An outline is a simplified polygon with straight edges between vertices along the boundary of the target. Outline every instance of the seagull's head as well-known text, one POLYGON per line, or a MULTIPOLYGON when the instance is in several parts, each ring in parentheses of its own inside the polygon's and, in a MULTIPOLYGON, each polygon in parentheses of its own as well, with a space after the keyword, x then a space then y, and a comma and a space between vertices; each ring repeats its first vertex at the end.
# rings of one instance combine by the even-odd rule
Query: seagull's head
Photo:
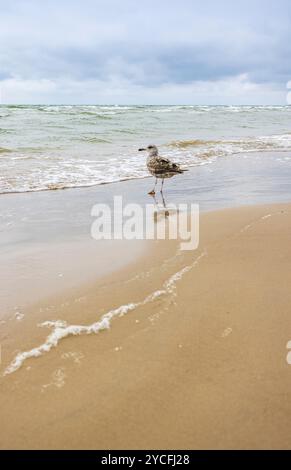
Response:
POLYGON ((148 152, 150 156, 157 156, 158 154, 158 150, 157 146, 153 145, 149 145, 145 148, 140 148, 139 151, 146 151, 148 152))

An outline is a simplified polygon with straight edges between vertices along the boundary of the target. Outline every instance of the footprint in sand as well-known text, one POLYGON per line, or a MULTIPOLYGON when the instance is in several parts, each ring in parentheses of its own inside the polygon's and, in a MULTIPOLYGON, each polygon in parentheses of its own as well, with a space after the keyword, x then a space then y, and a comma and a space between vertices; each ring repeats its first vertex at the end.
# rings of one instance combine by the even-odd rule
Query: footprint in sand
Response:
POLYGON ((225 338, 231 334, 233 330, 232 329, 230 326, 229 328, 225 329, 221 335, 222 338, 225 338))
POLYGON ((53 373, 51 377, 52 377, 52 381, 49 383, 42 386, 42 391, 43 391, 52 386, 58 388, 62 388, 65 384, 65 378, 66 376, 64 367, 59 369, 56 369, 53 373))
POLYGON ((72 359, 74 363, 78 364, 79 365, 84 357, 84 355, 82 353, 78 352, 68 352, 61 355, 62 359, 72 359))

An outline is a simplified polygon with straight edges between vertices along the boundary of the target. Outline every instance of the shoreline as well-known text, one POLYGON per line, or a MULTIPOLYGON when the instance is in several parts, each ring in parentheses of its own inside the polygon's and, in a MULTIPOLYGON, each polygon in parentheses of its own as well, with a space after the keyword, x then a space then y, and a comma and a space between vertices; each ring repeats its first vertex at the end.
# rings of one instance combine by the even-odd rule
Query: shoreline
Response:
MULTIPOLYGON (((13 196, 31 194, 46 193, 71 190, 88 190, 109 185, 119 185, 120 183, 135 182, 152 178, 152 175, 144 175, 140 176, 133 176, 111 181, 107 181, 90 184, 77 185, 75 186, 53 187, 34 189, 15 191, 1 192, 0 197, 5 196, 13 196)), ((263 150, 240 151, 234 152, 229 155, 216 155, 214 161, 208 160, 207 156, 202 164, 197 162, 189 164, 188 168, 191 172, 196 170, 194 169, 204 166, 205 164, 210 165, 216 161, 225 159, 230 160, 245 156, 251 158, 253 154, 254 156, 273 155, 283 156, 289 153, 289 149, 261 149, 263 150)))
MULTIPOLYGON (((63 291, 77 288, 82 282, 87 283, 120 268, 141 255, 146 247, 146 242, 139 240, 134 242, 121 241, 119 245, 92 241, 90 230, 94 219, 91 215, 92 206, 99 203, 106 204, 112 211, 115 194, 121 195, 124 204, 138 204, 144 209, 147 204, 154 201, 147 195, 152 183, 150 177, 117 183, 62 191, 44 191, 10 195, 0 199, 0 262, 2 267, 0 303, 0 321, 7 317, 14 315, 36 302, 63 291)), ((181 177, 167 181, 164 194, 166 205, 175 204, 199 204, 201 213, 230 207, 274 203, 291 200, 290 188, 291 168, 286 153, 241 154, 238 158, 221 157, 214 165, 206 165, 192 168, 181 177)), ((158 201, 161 205, 161 195, 157 194, 158 201)))
MULTIPOLYGON (((47 193, 56 191, 79 190, 93 189, 99 187, 110 185, 114 185, 134 181, 134 182, 138 181, 152 178, 152 175, 144 175, 142 176, 136 176, 128 177, 121 179, 111 181, 107 181, 90 184, 76 185, 77 186, 52 187, 36 189, 20 190, 18 191, 0 192, 0 197, 4 196, 15 195, 19 195, 43 193, 47 193)), ((286 150, 281 149, 277 150, 271 149, 264 149, 262 150, 254 150, 246 152, 240 151, 234 152, 229 155, 220 156, 216 156, 215 159, 230 159, 246 155, 250 157, 253 155, 262 155, 267 154, 273 155, 275 154, 280 155, 284 155, 290 152, 287 148, 286 150)), ((214 163, 211 161, 208 162, 206 157, 205 163, 197 162, 188 165, 189 170, 192 171, 196 168, 204 165, 214 163)))
POLYGON ((288 334, 288 315, 290 275, 290 203, 276 205, 252 206, 204 213, 201 217, 200 247, 193 253, 177 252, 176 242, 162 241, 148 244, 145 253, 133 263, 79 289, 55 297, 45 306, 38 303, 13 329, 13 335, 2 325, 2 372, 13 360, 15 350, 28 351, 42 344, 57 325, 38 328, 43 321, 67 321, 68 325, 92 325, 108 312, 121 306, 136 303, 135 307, 113 318, 110 330, 94 334, 72 335, 60 341, 57 346, 37 358, 27 359, 16 372, 1 378, 1 418, 8 424, 1 434, 1 448, 166 448, 267 448, 289 447, 288 424, 291 410, 287 391, 291 384, 291 375, 286 362, 288 334), (154 416, 159 416, 158 425, 154 416))

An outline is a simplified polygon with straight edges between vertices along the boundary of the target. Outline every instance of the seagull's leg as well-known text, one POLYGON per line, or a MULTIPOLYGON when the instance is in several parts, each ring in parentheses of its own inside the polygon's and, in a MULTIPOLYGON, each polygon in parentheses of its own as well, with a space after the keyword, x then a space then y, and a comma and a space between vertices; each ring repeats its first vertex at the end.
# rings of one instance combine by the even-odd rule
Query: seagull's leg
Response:
POLYGON ((162 201, 164 209, 166 209, 166 205, 164 197, 162 190, 161 193, 162 201))
POLYGON ((163 193, 164 177, 162 180, 161 188, 160 192, 163 193))
POLYGON ((153 190, 148 193, 150 195, 155 195, 155 191, 157 183, 157 177, 155 180, 155 184, 153 190))

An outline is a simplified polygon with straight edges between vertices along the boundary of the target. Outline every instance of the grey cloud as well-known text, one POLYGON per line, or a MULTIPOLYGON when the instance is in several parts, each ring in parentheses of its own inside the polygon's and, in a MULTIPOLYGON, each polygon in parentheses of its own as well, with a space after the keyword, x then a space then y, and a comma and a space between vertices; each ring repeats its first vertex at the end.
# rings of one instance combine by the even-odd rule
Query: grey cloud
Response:
POLYGON ((236 2, 208 0, 201 1, 185 0, 136 2, 132 0, 115 1, 71 0, 53 0, 44 3, 33 0, 15 0, 9 3, 0 0, 0 11, 2 19, 0 34, 0 81, 11 76, 25 80, 58 79, 109 81, 113 78, 127 81, 134 86, 153 87, 169 83, 186 84, 196 81, 215 81, 246 73, 253 82, 282 84, 290 79, 291 37, 290 0, 279 0, 275 3, 271 0, 240 0, 236 2))

